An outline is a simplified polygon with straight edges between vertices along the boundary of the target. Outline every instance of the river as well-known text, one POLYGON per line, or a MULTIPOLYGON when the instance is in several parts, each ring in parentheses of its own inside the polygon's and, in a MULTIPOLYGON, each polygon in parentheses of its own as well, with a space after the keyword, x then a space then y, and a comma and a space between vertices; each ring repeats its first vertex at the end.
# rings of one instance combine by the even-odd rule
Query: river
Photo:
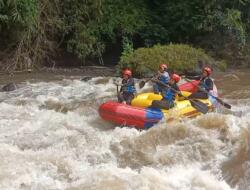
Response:
MULTIPOLYGON (((185 119, 179 122, 167 123, 163 121, 153 128, 146 131, 140 131, 135 129, 115 126, 100 119, 97 111, 100 104, 110 99, 115 99, 116 93, 116 88, 111 77, 95 77, 87 81, 80 81, 81 76, 72 73, 67 75, 44 74, 25 76, 19 73, 17 83, 18 89, 11 92, 0 92, 0 190, 7 190, 49 190, 133 190, 229 190, 233 189, 250 190, 250 70, 239 70, 234 72, 216 73, 215 80, 220 94, 224 101, 232 105, 232 110, 227 110, 222 107, 218 108, 216 112, 203 115, 193 119, 185 119)), ((0 84, 6 83, 6 78, 0 77, 0 84)), ((150 89, 149 84, 144 89, 150 89)))

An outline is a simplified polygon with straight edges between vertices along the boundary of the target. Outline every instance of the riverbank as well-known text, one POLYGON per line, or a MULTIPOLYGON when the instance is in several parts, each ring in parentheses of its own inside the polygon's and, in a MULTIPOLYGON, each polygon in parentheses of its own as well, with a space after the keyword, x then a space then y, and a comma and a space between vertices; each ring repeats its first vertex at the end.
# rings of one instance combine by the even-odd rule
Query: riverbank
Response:
POLYGON ((85 77, 99 77, 114 76, 116 75, 116 71, 114 66, 81 66, 83 67, 73 68, 66 68, 62 67, 58 68, 50 68, 46 67, 42 68, 38 71, 34 71, 28 72, 29 71, 15 72, 10 74, 8 73, 1 73, 0 78, 0 85, 6 84, 12 82, 18 83, 28 81, 26 80, 35 82, 40 81, 44 81, 46 82, 56 80, 62 80, 66 78, 77 79, 81 79, 85 77))
MULTIPOLYGON (((58 81, 62 80, 67 79, 75 80, 73 79, 80 80, 85 78, 88 79, 94 77, 117 77, 116 70, 115 66, 84 66, 80 67, 73 68, 59 67, 55 68, 45 67, 38 71, 26 72, 28 71, 20 72, 16 72, 12 74, 1 73, 0 78, 0 85, 2 86, 9 83, 14 83, 18 84, 26 82, 33 82, 31 83, 42 82, 58 81)), ((235 98, 239 96, 248 97, 248 92, 247 94, 242 92, 242 86, 244 86, 243 90, 244 89, 249 89, 248 82, 250 79, 246 73, 250 73, 250 69, 244 68, 246 69, 242 69, 229 69, 225 72, 218 71, 214 71, 212 76, 214 79, 219 91, 219 93, 222 97, 226 97, 235 98), (239 95, 238 93, 230 93, 233 91, 240 92, 244 94, 239 95)))

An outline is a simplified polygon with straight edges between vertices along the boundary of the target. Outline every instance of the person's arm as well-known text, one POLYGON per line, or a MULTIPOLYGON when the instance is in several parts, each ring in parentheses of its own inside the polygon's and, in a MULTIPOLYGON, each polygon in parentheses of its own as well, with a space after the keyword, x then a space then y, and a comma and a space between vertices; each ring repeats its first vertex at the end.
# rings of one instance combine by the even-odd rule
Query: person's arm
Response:
POLYGON ((159 85, 160 86, 162 87, 160 88, 167 89, 170 84, 169 85, 169 81, 166 83, 163 82, 158 79, 151 79, 151 81, 159 85))
POLYGON ((191 76, 200 76, 203 74, 201 72, 193 71, 189 71, 185 70, 184 73, 184 75, 191 76))
POLYGON ((177 93, 181 98, 182 96, 182 94, 177 84, 174 85, 174 90, 176 91, 176 95, 177 93))
POLYGON ((122 87, 133 86, 134 86, 134 79, 133 78, 129 78, 126 82, 124 80, 124 84, 123 82, 122 87))
POLYGON ((198 76, 190 76, 186 75, 183 77, 188 79, 195 80, 201 80, 201 76, 200 75, 198 76))
POLYGON ((121 84, 117 84, 122 87, 120 87, 120 92, 123 92, 124 88, 124 84, 126 84, 126 80, 124 79, 123 78, 121 84))
POLYGON ((156 79, 151 81, 155 82, 160 85, 157 81, 160 81, 164 83, 165 84, 167 84, 169 82, 170 78, 169 74, 167 73, 169 72, 160 73, 160 71, 158 75, 157 76, 159 77, 155 78, 156 79))

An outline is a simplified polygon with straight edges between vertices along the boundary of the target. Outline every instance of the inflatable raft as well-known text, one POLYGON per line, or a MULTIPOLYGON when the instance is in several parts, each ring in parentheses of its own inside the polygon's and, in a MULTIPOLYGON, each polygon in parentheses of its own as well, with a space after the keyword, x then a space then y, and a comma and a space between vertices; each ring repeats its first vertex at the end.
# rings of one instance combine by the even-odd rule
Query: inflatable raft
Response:
POLYGON ((164 116, 162 111, 159 109, 145 108, 135 107, 128 105, 112 101, 108 101, 108 102, 102 104, 99 108, 99 114, 102 118, 103 119, 122 126, 126 126, 135 127, 141 129, 146 129, 151 127, 155 124, 159 122, 164 116))
MULTIPOLYGON (((113 101, 109 101, 103 104, 99 108, 99 114, 103 119, 114 123, 120 125, 129 126, 141 129, 146 129, 151 127, 155 124, 159 122, 162 118, 168 119, 172 117, 178 118, 183 117, 193 117, 202 114, 192 106, 190 101, 182 99, 178 97, 175 101, 175 107, 168 110, 153 108, 148 108, 152 103, 153 100, 161 100, 163 96, 152 93, 144 93, 135 97, 132 102, 132 106, 128 105, 119 103, 113 101)), ((211 112, 212 108, 212 103, 208 99, 204 100, 198 100, 208 105, 211 112)), ((191 93, 188 92, 181 92, 186 95, 191 93)))
MULTIPOLYGON (((133 127, 140 129, 146 129, 151 127, 158 122, 164 118, 164 119, 168 120, 170 118, 193 117, 202 114, 192 106, 190 101, 184 99, 177 96, 175 102, 175 106, 169 110, 160 109, 152 108, 148 108, 152 103, 153 100, 161 100, 162 96, 157 94, 151 93, 143 93, 136 96, 133 100, 131 105, 122 104, 117 102, 111 101, 104 103, 99 107, 99 114, 103 120, 112 122, 118 125, 121 125, 133 127)), ((183 95, 186 96, 190 95, 190 93, 195 91, 199 82, 200 81, 193 81, 179 86, 181 90, 183 95), (188 91, 182 91, 186 89, 188 91)), ((206 99, 204 100, 200 99, 199 101, 207 104, 210 112, 213 108, 211 99, 206 99)))
POLYGON ((187 82, 183 84, 179 85, 179 89, 182 91, 185 91, 193 93, 194 92, 197 90, 197 86, 199 85, 200 81, 196 80, 192 80, 194 81, 187 82))

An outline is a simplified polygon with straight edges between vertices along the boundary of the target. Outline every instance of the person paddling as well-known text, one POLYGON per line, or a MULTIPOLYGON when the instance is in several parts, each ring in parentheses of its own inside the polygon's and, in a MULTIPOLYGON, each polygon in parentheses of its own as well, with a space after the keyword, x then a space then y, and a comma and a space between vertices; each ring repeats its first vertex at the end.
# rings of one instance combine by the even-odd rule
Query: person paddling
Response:
POLYGON ((207 99, 208 97, 208 92, 213 91, 214 86, 213 81, 210 77, 210 76, 212 73, 212 72, 211 68, 207 67, 204 67, 203 70, 202 74, 199 76, 184 76, 189 79, 199 80, 200 82, 198 87, 196 91, 189 96, 189 98, 194 99, 207 99))
POLYGON ((134 79, 132 77, 132 71, 130 69, 126 69, 124 70, 123 71, 123 78, 121 86, 120 91, 118 94, 118 102, 130 105, 132 100, 133 99, 136 92, 134 79))
MULTIPOLYGON (((168 70, 168 66, 165 64, 160 64, 159 67, 158 74, 157 72, 156 78, 163 83, 166 84, 169 82, 170 78, 169 74, 167 70, 168 70)), ((162 93, 163 91, 163 89, 167 88, 165 87, 164 87, 160 84, 156 82, 153 85, 154 93, 157 94, 162 93)))
MULTIPOLYGON (((169 86, 170 87, 165 87, 165 89, 163 89, 162 96, 163 96, 162 100, 154 100, 152 103, 151 108, 168 109, 173 108, 175 104, 174 103, 176 95, 181 93, 179 88, 177 84, 180 81, 181 77, 177 74, 172 74, 171 78, 168 84, 169 86)), ((157 80, 153 79, 153 81, 157 83, 157 80)))

